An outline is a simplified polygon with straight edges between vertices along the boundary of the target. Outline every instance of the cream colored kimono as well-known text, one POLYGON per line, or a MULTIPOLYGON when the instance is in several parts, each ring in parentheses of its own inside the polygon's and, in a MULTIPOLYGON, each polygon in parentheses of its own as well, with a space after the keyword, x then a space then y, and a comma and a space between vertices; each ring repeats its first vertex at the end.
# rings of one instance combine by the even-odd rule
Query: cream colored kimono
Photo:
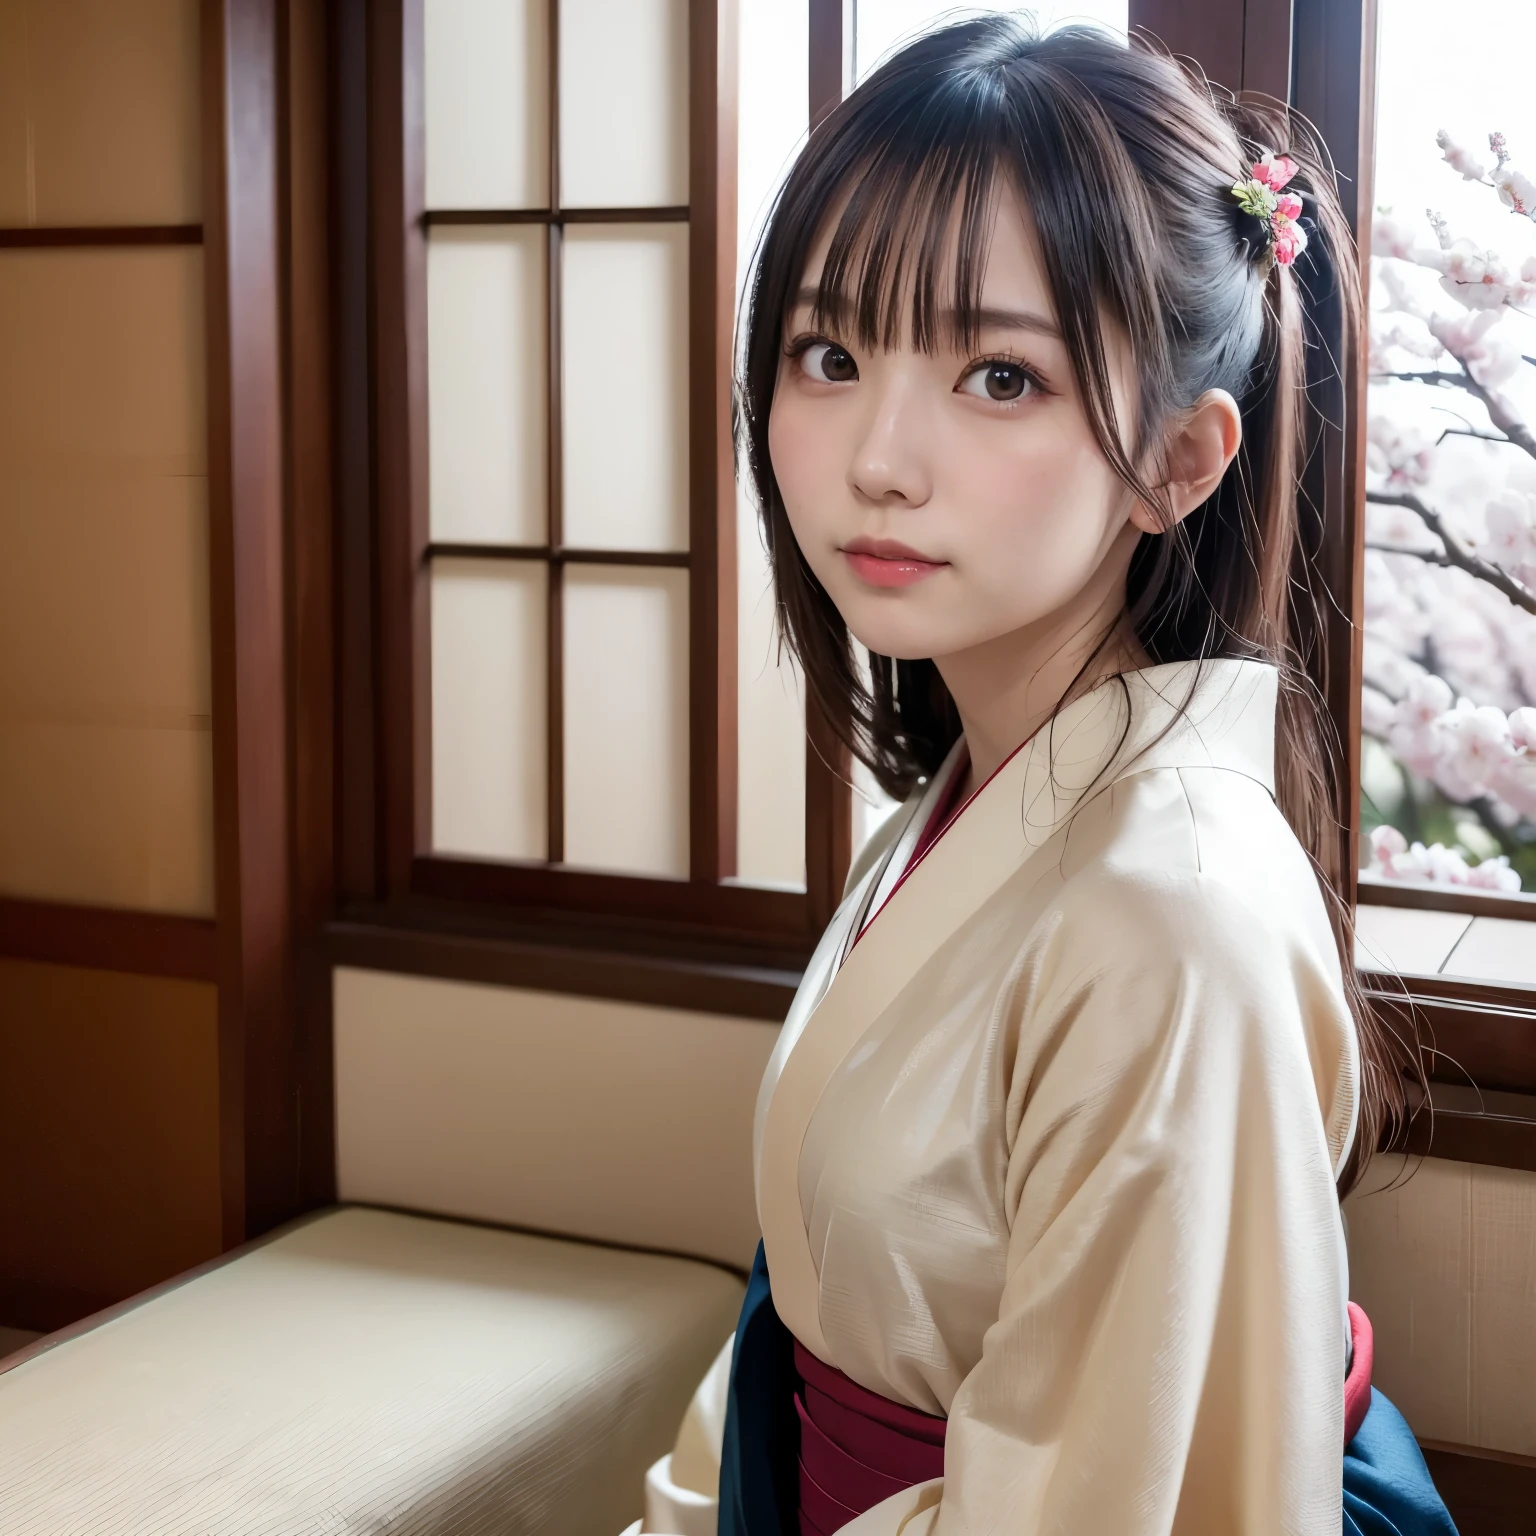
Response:
POLYGON ((1223 661, 1156 666, 1104 685, 1064 710, 986 784, 903 881, 910 852, 959 761, 958 753, 865 850, 792 1008, 763 1082, 754 1132, 758 1205, 776 1309, 812 1353, 884 1397, 948 1418, 944 1477, 890 1498, 843 1529, 850 1536, 1137 1536, 1337 1533, 1340 1521, 1347 1274, 1335 1179, 1353 1140, 1357 1052, 1333 938, 1313 868, 1272 800, 1276 673, 1263 663, 1223 661))

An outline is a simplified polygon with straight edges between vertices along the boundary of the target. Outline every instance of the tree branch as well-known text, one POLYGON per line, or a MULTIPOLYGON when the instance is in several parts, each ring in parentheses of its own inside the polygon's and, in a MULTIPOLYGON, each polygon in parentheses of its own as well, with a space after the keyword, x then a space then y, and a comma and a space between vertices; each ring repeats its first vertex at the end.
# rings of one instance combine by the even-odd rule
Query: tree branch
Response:
POLYGON ((1467 369, 1465 361, 1447 347, 1447 350, 1464 371, 1459 373, 1446 370, 1431 370, 1388 373, 1379 377, 1460 389, 1469 393, 1483 404, 1494 427, 1504 434, 1507 440, 1536 459, 1536 436, 1527 425, 1507 409, 1496 394, 1479 383, 1467 369))
MULTIPOLYGON (((1368 543, 1364 546, 1367 550, 1390 555, 1397 555, 1410 557, 1432 565, 1451 568, 1453 563, 1443 551, 1433 551, 1398 545, 1368 543)), ((1371 497, 1373 501, 1377 498, 1371 497)))
POLYGON ((1374 504, 1401 507, 1413 512, 1444 545, 1444 564, 1461 569, 1492 586, 1517 606, 1536 616, 1536 593, 1529 591, 1498 566, 1472 553, 1448 532, 1442 518, 1415 495, 1368 492, 1367 501, 1374 504))
POLYGON ((1498 433, 1485 432, 1469 427, 1445 428, 1436 442, 1437 447, 1447 436, 1459 435, 1503 445, 1515 446, 1511 439, 1498 433))

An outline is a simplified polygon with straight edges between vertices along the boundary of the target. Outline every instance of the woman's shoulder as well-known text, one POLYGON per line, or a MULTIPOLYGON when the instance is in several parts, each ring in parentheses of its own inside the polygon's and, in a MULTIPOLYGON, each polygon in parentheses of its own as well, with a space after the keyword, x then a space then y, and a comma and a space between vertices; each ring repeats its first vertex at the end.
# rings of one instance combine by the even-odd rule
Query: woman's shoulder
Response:
POLYGON ((1179 768, 1129 775, 1095 798, 1070 827, 1063 852, 1053 923, 1058 939, 1161 970, 1224 964, 1261 976, 1302 963, 1338 973, 1337 951, 1322 892, 1311 862, 1263 783, 1227 769, 1179 768))

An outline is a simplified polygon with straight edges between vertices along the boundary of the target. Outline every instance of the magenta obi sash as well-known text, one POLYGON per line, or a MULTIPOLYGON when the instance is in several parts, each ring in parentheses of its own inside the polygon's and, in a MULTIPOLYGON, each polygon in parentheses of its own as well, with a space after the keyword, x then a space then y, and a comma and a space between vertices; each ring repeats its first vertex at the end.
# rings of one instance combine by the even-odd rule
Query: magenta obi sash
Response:
MULTIPOLYGON (((946 1420, 891 1401, 858 1384, 833 1367, 822 1362, 796 1341, 793 1348, 795 1366, 802 1384, 794 1399, 801 1435, 798 1469, 800 1536, 831 1536, 863 1512, 908 1487, 943 1476, 946 1420)), ((1359 1430, 1371 1401, 1372 1329, 1364 1311, 1350 1302, 1351 1360, 1344 1388, 1346 1446, 1359 1430)))
POLYGON ((893 1402, 860 1385, 807 1352, 797 1341, 794 1345, 794 1361, 803 1385, 794 1400, 802 1431, 798 1470, 801 1536, 830 1536, 858 1515, 903 1489, 942 1476, 946 1420, 893 1402))

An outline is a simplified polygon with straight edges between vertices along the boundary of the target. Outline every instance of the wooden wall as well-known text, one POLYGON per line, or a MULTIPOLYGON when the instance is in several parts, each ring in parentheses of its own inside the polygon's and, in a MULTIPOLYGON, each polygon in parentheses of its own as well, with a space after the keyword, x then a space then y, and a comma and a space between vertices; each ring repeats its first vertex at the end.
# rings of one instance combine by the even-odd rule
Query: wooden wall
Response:
POLYGON ((216 991, 207 983, 15 961, 0 961, 0 1324, 46 1331, 216 1255, 220 1248, 216 991))
MULTIPOLYGON (((217 990, 209 981, 104 969, 92 945, 114 914, 176 914, 209 922, 215 905, 204 253, 202 249, 202 109, 199 0, 0 0, 0 549, 0 924, 8 929, 0 967, 0 1325, 51 1328, 205 1259, 221 1249, 217 990), (95 965, 46 964, 16 957, 23 932, 95 965)), ((132 938, 112 963, 155 970, 150 947, 132 938)))

